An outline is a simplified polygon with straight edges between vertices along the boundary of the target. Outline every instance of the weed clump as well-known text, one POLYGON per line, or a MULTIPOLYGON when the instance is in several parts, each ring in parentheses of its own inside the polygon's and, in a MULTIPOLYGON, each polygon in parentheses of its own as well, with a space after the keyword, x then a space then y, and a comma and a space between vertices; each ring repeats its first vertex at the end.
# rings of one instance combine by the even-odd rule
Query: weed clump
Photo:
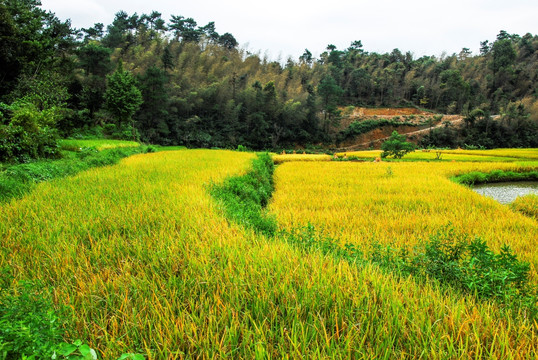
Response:
POLYGON ((406 247, 394 247, 373 242, 371 245, 363 247, 353 244, 341 246, 339 242, 309 224, 304 227, 290 231, 282 231, 280 235, 283 240, 306 252, 317 252, 360 265, 373 264, 385 271, 404 277, 411 276, 419 281, 433 281, 443 286, 483 300, 492 300, 511 308, 524 310, 534 318, 538 313, 536 306, 537 294, 535 287, 531 285, 529 280, 530 264, 518 259, 509 246, 504 245, 498 254, 491 250, 485 242, 479 238, 469 239, 464 235, 456 235, 453 229, 444 229, 424 242, 410 249, 406 247))
POLYGON ((498 254, 491 250, 485 242, 478 237, 471 240, 464 236, 456 236, 452 230, 434 235, 426 242, 411 249, 405 247, 397 249, 389 246, 372 245, 372 249, 368 257, 370 262, 405 276, 411 275, 422 280, 433 280, 481 299, 493 299, 502 303, 512 303, 516 301, 525 301, 532 305, 535 292, 529 282, 529 275, 530 267, 529 263, 520 261, 508 245, 504 245, 498 254))
POLYGON ((50 294, 42 290, 42 284, 29 282, 21 282, 17 287, 12 289, 2 286, 0 290, 0 358, 5 359, 31 358, 36 359, 51 359, 57 344, 62 341, 62 323, 58 314, 54 311, 50 294))

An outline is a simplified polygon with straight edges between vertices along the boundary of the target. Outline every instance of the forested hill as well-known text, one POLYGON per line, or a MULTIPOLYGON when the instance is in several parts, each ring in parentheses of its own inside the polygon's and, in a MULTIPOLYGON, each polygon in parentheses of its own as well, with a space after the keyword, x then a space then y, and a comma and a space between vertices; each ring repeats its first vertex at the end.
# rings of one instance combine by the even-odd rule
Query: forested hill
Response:
POLYGON ((69 21, 63 23, 51 13, 43 11, 36 0, 7 0, 0 3, 0 91, 1 107, 0 142, 12 140, 30 128, 45 144, 58 136, 103 136, 140 139, 149 143, 186 145, 192 147, 235 147, 242 145, 255 149, 262 149, 335 142, 329 129, 339 118, 339 107, 348 105, 374 107, 387 106, 413 106, 437 112, 467 116, 467 128, 453 134, 453 145, 463 141, 483 146, 537 146, 538 97, 538 36, 530 34, 518 35, 501 31, 493 41, 482 41, 480 54, 474 55, 464 48, 460 53, 441 57, 427 56, 416 58, 411 53, 398 50, 382 54, 367 51, 359 39, 343 50, 329 44, 319 58, 314 58, 307 49, 300 58, 280 63, 238 47, 238 42, 231 33, 218 34, 214 23, 200 25, 192 18, 173 16, 167 21, 156 10, 150 14, 132 15, 119 11, 111 25, 97 24, 89 29, 73 29, 69 21), (504 121, 489 124, 489 114, 502 114, 504 121), (498 135, 510 133, 509 141, 498 135), (479 126, 486 119, 485 131, 479 126))

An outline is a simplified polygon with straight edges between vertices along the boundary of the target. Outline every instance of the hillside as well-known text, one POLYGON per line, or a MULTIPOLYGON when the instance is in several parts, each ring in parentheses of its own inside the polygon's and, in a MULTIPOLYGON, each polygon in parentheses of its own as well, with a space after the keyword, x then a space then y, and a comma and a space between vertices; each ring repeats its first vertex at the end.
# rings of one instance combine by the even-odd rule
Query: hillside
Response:
POLYGON ((411 128, 404 124, 390 124, 397 130, 414 133, 423 146, 456 147, 538 147, 538 102, 536 93, 538 54, 538 36, 531 34, 511 34, 501 30, 493 42, 484 41, 480 54, 465 52, 438 57, 430 56, 414 57, 411 53, 396 49, 388 53, 369 52, 359 39, 342 49, 329 44, 316 59, 308 49, 297 59, 278 62, 238 46, 239 42, 231 33, 218 33, 213 22, 200 26, 195 19, 177 15, 165 20, 157 10, 148 14, 129 14, 124 11, 117 12, 113 22, 76 30, 32 2, 9 2, 0 4, 0 13, 5 21, 5 51, 0 52, 1 62, 7 65, 0 69, 0 138, 0 161, 25 161, 25 157, 57 157, 55 142, 59 136, 81 138, 104 137, 164 145, 178 145, 193 148, 236 148, 240 145, 249 149, 327 148, 357 146, 372 142, 374 147, 390 130, 387 123, 384 129, 366 136, 358 125, 348 133, 338 127, 362 116, 383 117, 390 121, 411 122, 411 128), (424 126, 414 122, 427 121, 430 113, 461 115, 468 119, 465 127, 437 128, 427 141, 420 140, 424 126), (424 113, 412 111, 395 119, 391 111, 374 114, 367 108, 401 108, 425 108, 424 113), (349 106, 364 109, 341 120, 339 110, 349 106), (501 121, 490 126, 490 114, 501 114, 501 121), (360 139, 349 139, 356 134, 360 139))

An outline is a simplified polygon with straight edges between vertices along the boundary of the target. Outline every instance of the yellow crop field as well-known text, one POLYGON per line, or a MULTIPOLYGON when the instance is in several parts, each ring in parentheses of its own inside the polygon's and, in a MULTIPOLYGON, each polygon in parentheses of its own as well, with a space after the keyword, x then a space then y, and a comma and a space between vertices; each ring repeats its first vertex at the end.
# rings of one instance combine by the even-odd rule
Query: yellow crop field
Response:
POLYGON ((412 245, 434 234, 441 228, 449 225, 462 234, 481 237, 497 251, 504 243, 509 245, 534 265, 538 266, 538 254, 535 250, 535 242, 538 237, 538 228, 536 221, 515 212, 491 199, 482 197, 466 187, 451 182, 448 178, 457 174, 474 171, 488 172, 495 169, 514 170, 520 166, 507 163, 428 163, 422 162, 400 163, 326 163, 320 162, 312 163, 295 162, 283 164, 277 168, 275 177, 276 189, 270 209, 277 217, 278 223, 285 228, 292 229, 310 223, 345 243, 363 244, 374 240, 385 244, 412 245))
POLYGON ((279 154, 277 155, 273 155, 272 157, 275 164, 279 164, 284 162, 297 161, 331 161, 332 159, 331 155, 319 154, 279 154))
MULTIPOLYGON (((228 151, 184 150, 136 155, 121 161, 118 165, 90 170, 73 177, 40 184, 24 198, 0 205, 0 270, 11 275, 11 289, 21 280, 42 280, 44 291, 52 291, 55 309, 68 308, 65 339, 82 339, 97 351, 100 359, 117 359, 122 353, 139 353, 150 359, 215 358, 307 358, 400 359, 537 358, 538 350, 536 324, 523 313, 512 317, 497 303, 479 300, 430 283, 389 275, 372 265, 358 265, 312 251, 300 250, 278 235, 271 239, 227 220, 223 205, 210 195, 211 184, 221 184, 227 177, 246 173, 255 154, 228 151)), ((268 208, 283 229, 311 222, 343 241, 365 242, 372 239, 409 245, 450 222, 460 232, 480 235, 496 247, 504 241, 536 266, 533 248, 537 233, 536 222, 447 180, 450 175, 473 170, 512 169, 520 165, 508 163, 344 163, 317 161, 292 161, 278 166, 275 175, 276 190, 268 208)))
MULTIPOLYGON (((514 162, 523 159, 529 159, 533 160, 538 158, 538 150, 534 149, 509 149, 504 151, 474 150, 466 150, 417 150, 407 154, 403 158, 403 160, 436 161, 457 161, 480 162, 514 162), (440 158, 437 157, 440 152, 440 158)), ((382 151, 378 150, 366 150, 358 151, 337 153, 337 157, 352 156, 366 160, 372 160, 376 158, 380 158, 382 151)))
POLYGON ((458 149, 456 150, 442 150, 443 153, 450 154, 460 154, 480 156, 484 156, 489 157, 489 156, 498 157, 527 158, 528 159, 538 159, 538 149, 503 149, 481 150, 466 150, 458 149))

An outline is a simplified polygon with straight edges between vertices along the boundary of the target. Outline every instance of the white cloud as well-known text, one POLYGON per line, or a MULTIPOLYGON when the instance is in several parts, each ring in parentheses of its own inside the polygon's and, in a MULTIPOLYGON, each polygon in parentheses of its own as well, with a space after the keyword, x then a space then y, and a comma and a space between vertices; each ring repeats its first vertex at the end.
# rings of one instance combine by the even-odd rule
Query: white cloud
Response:
POLYGON ((316 55, 323 51, 328 44, 333 44, 342 49, 348 47, 352 40, 362 40, 366 51, 389 52, 394 48, 413 52, 416 56, 458 52, 465 46, 477 53, 480 40, 493 40, 501 28, 512 33, 538 33, 538 23, 534 17, 538 12, 538 2, 529 0, 513 0, 509 2, 497 0, 461 0, 445 1, 417 0, 401 1, 379 0, 374 1, 356 0, 336 0, 319 3, 308 1, 276 0, 269 2, 238 0, 181 1, 173 0, 157 0, 150 2, 144 0, 116 1, 94 0, 71 1, 67 0, 42 0, 43 7, 52 10, 61 18, 71 18, 75 27, 88 27, 97 22, 110 23, 117 11, 124 10, 130 13, 148 13, 152 10, 162 11, 164 19, 168 21, 171 14, 193 17, 201 26, 214 20, 219 33, 230 32, 242 43, 249 43, 249 49, 254 52, 268 50, 271 57, 275 58, 282 52, 282 59, 290 55, 296 58, 307 48, 316 55))

